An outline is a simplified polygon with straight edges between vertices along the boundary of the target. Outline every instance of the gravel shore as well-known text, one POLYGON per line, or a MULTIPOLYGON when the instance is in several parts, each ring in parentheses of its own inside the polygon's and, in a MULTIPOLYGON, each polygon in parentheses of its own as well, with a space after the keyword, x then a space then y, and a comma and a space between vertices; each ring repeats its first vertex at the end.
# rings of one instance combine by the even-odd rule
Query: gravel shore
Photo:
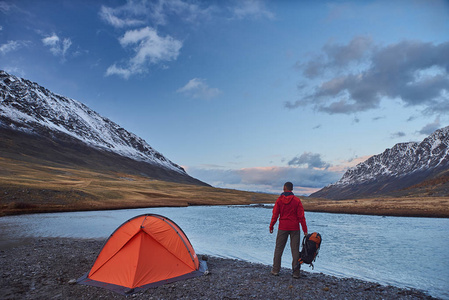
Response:
POLYGON ((416 290, 402 289, 349 278, 339 278, 318 273, 302 272, 300 279, 293 279, 289 270, 283 268, 279 276, 271 276, 270 266, 209 256, 207 261, 210 274, 195 278, 165 285, 126 297, 101 288, 75 284, 75 280, 88 271, 92 265, 105 241, 101 240, 89 240, 45 238, 46 239, 31 239, 23 243, 12 246, 4 247, 0 250, 1 275, 0 280, 0 299, 123 299, 127 298, 138 299, 436 299, 416 290))

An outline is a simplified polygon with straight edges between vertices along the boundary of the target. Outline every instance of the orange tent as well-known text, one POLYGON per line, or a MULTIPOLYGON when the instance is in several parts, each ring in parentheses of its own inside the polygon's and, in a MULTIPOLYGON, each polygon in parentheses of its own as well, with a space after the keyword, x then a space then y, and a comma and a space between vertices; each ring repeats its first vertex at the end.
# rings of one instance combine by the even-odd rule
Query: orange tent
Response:
POLYGON ((157 214, 146 214, 134 217, 123 224, 113 232, 104 245, 90 271, 79 279, 77 283, 107 288, 122 294, 128 294, 164 284, 185 279, 203 275, 207 270, 206 262, 199 260, 190 242, 185 234, 174 222, 167 218, 157 214))

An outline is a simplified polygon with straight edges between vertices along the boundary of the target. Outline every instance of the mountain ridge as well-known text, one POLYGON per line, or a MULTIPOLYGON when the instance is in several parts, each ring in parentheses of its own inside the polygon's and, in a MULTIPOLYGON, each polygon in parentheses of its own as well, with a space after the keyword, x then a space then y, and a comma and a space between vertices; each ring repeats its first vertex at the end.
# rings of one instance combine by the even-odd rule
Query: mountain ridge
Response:
MULTIPOLYGON (((449 170, 449 126, 437 130, 420 142, 399 143, 379 154, 371 157, 365 161, 347 170, 344 174, 341 179, 310 195, 312 197, 320 197, 332 199, 346 199, 375 196, 384 195, 405 195, 413 192, 412 186, 422 186, 421 182, 432 182, 432 180, 437 180, 439 176, 445 176, 445 171, 449 170)), ((437 192, 447 196, 446 186, 437 192)))
MULTIPOLYGON (((9 140, 9 145, 13 145, 11 149, 4 147, 3 152, 11 151, 10 155, 20 155, 15 151, 29 151, 33 156, 52 160, 48 156, 38 151, 30 151, 33 146, 22 141, 28 140, 40 144, 48 151, 55 147, 62 147, 54 159, 61 160, 64 156, 76 161, 77 152, 70 149, 83 149, 84 153, 90 152, 95 158, 105 164, 110 163, 99 157, 103 156, 126 167, 124 169, 131 172, 134 168, 149 176, 166 180, 186 182, 203 185, 207 184, 189 176, 182 167, 172 162, 159 152, 152 148, 146 141, 123 128, 109 119, 102 116, 79 101, 53 93, 47 89, 34 82, 8 74, 0 69, 0 128, 3 132, 3 137, 9 140), (19 149, 12 144, 15 136, 21 139, 20 143, 25 148, 19 149), (39 141, 34 136, 42 137, 39 141), (62 155, 63 151, 68 155, 62 155)), ((84 155, 87 165, 97 164, 102 169, 96 161, 84 155)), ((116 167, 118 171, 123 170, 116 167)))

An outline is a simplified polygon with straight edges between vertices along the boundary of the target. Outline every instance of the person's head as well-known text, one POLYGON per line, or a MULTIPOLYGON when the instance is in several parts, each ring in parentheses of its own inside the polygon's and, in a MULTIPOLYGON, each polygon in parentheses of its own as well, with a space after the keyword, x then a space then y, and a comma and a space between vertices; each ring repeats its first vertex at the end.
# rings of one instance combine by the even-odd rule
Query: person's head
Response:
POLYGON ((293 191, 293 184, 290 182, 286 182, 284 185, 284 192, 289 192, 293 191))

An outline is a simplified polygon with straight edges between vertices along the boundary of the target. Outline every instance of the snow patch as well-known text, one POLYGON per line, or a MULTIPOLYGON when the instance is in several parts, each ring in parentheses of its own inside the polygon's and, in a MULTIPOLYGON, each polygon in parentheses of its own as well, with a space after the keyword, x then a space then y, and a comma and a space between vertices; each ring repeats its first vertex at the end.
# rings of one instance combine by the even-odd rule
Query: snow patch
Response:
MULTIPOLYGON (((63 133, 94 147, 113 152, 132 159, 158 165, 182 173, 186 173, 180 166, 172 162, 155 150, 139 137, 129 132, 110 120, 103 117, 80 102, 51 92, 35 83, 8 74, 0 70, 0 116, 24 124, 24 130, 31 130, 40 126, 63 133)), ((0 127, 5 125, 1 122, 0 127)))

